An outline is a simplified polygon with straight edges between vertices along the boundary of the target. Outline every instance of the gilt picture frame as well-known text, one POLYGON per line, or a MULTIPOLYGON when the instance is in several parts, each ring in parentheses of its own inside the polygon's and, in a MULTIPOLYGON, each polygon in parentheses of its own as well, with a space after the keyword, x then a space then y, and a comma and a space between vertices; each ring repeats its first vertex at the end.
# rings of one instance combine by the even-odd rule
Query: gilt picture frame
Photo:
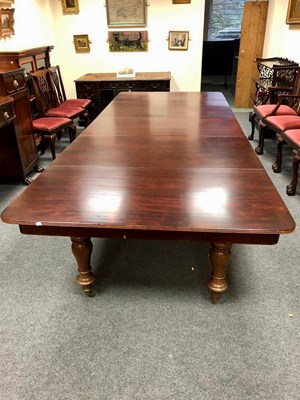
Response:
POLYGON ((191 2, 191 0, 172 0, 172 4, 190 4, 191 2))
POLYGON ((289 0, 287 14, 286 19, 286 23, 289 24, 300 24, 300 0, 289 0))
POLYGON ((0 37, 3 38, 11 37, 11 35, 14 35, 14 13, 15 9, 11 8, 0 8, 0 37))
POLYGON ((62 6, 63 14, 70 14, 79 13, 79 0, 61 0, 62 2, 62 6))
POLYGON ((146 0, 106 0, 107 24, 108 28, 141 27, 146 27, 146 0))
POLYGON ((75 49, 76 53, 86 53, 90 52, 90 43, 89 38, 87 34, 84 34, 80 35, 75 35, 73 36, 75 49))
POLYGON ((168 42, 168 46, 169 50, 188 50, 189 35, 189 31, 169 31, 168 42))

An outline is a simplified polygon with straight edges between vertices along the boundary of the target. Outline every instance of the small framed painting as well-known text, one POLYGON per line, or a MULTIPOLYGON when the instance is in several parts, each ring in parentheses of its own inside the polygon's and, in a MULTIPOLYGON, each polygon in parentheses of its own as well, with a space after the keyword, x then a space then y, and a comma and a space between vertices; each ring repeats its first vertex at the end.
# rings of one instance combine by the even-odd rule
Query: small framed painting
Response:
POLYGON ((173 0, 172 3, 175 4, 187 4, 191 3, 191 0, 173 0))
POLYGON ((3 38, 9 37, 14 34, 14 9, 12 8, 0 8, 0 37, 3 38))
POLYGON ((187 50, 188 48, 189 35, 189 31, 171 31, 170 30, 168 39, 169 47, 168 45, 169 50, 187 50))
POLYGON ((289 0, 286 21, 287 24, 300 24, 300 0, 289 0))
POLYGON ((62 2, 62 6, 63 12, 64 14, 68 14, 79 13, 79 0, 61 0, 62 2))
POLYGON ((75 50, 77 53, 85 53, 90 52, 90 43, 89 38, 87 34, 82 34, 84 35, 75 35, 73 36, 74 40, 75 50))

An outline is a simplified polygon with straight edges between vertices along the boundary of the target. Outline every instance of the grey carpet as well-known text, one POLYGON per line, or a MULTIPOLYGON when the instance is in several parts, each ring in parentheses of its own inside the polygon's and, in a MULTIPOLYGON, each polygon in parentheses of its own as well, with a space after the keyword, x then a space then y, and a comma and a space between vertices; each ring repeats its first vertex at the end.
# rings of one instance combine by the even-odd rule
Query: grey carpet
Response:
MULTIPOLYGON (((0 399, 11 400, 198 400, 204 399, 249 400, 257 399, 276 400, 300 400, 300 371, 299 252, 299 231, 282 237, 276 246, 234 245, 228 273, 229 289, 217 305, 211 304, 207 287, 210 270, 208 244, 188 242, 130 241, 93 239, 94 250, 92 264, 97 277, 96 289, 100 294, 94 298, 86 298, 75 283, 76 264, 71 252, 69 238, 35 237, 21 235, 17 227, 0 222, 1 241, 0 254, 1 263, 0 382, 0 399)), ((285 150, 283 172, 275 175, 270 168, 275 156, 275 142, 271 139, 266 141, 265 155, 259 157, 299 226, 300 220, 300 186, 295 197, 286 197, 285 188, 291 178, 290 148, 285 150)), ((20 183, 0 184, 1 210, 24 188, 20 183)), ((235 113, 245 133, 249 132, 248 112, 235 113)), ((65 138, 58 143, 59 152, 69 143, 65 138)), ((40 160, 47 166, 50 160, 48 151, 40 160)), ((257 146, 257 134, 252 146, 257 146)))

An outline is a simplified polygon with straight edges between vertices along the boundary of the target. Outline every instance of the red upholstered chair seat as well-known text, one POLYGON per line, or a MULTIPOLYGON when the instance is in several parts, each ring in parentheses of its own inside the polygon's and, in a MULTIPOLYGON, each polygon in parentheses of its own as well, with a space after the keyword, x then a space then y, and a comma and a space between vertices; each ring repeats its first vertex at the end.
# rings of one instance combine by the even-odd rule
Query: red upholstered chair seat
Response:
POLYGON ((32 124, 35 131, 52 131, 64 126, 70 122, 69 119, 65 118, 59 118, 43 117, 32 121, 32 124))
MULTIPOLYGON (((274 104, 264 104, 266 105, 262 105, 256 106, 254 107, 254 111, 261 119, 266 117, 268 115, 274 110, 275 106, 274 104)), ((286 105, 280 105, 276 112, 273 116, 282 115, 297 115, 296 111, 290 107, 286 105)))
POLYGON ((61 103, 61 105, 75 107, 80 107, 85 109, 91 104, 91 100, 89 99, 68 99, 61 103))
POLYGON ((285 131, 284 134, 285 138, 289 139, 294 146, 296 147, 300 147, 300 128, 298 129, 293 129, 285 131))
POLYGON ((52 108, 46 111, 46 116, 51 117, 63 117, 73 119, 77 117, 82 114, 83 109, 80 107, 75 107, 60 105, 60 106, 52 108))
POLYGON ((286 116, 271 116, 266 118, 265 121, 268 126, 273 125, 273 126, 276 131, 280 130, 281 131, 285 131, 291 129, 300 128, 300 117, 296 115, 297 116, 290 116, 284 115, 286 116))

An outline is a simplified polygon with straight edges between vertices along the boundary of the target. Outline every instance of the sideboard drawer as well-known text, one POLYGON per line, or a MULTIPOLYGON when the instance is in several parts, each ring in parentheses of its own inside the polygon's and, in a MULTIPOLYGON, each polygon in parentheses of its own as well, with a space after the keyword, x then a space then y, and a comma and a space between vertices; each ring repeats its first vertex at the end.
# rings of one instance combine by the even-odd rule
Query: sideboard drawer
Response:
POLYGON ((15 115, 12 103, 10 104, 6 104, 0 107, 0 127, 1 127, 12 121, 15 117, 15 115))
POLYGON ((26 88, 26 84, 25 77, 23 72, 23 68, 19 71, 10 72, 3 74, 3 80, 6 92, 9 95, 13 93, 17 92, 26 88))
POLYGON ((148 81, 143 81, 143 89, 147 91, 169 91, 170 89, 170 82, 161 80, 161 81, 150 80, 148 81))
POLYGON ((138 90, 142 88, 142 82, 140 81, 130 81, 126 80, 128 81, 109 81, 103 82, 103 89, 110 90, 124 90, 122 91, 138 90))

